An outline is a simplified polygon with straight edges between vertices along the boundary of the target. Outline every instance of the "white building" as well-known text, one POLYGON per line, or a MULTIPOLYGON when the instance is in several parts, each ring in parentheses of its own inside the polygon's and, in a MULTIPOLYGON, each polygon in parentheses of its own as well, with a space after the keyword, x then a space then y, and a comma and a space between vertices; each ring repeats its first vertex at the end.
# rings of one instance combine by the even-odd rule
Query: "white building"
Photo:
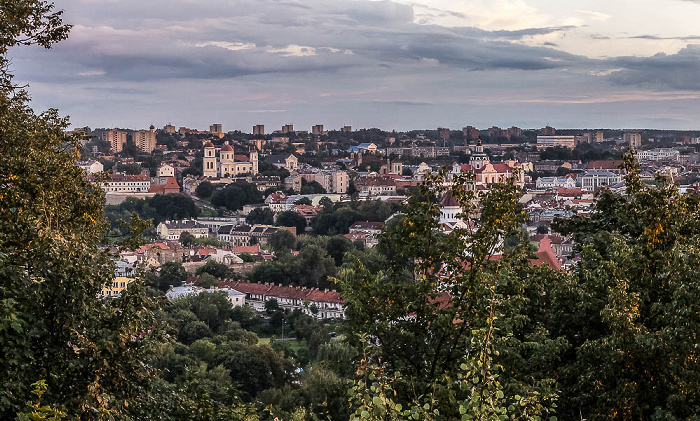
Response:
POLYGON ((110 174, 108 178, 102 182, 102 188, 107 193, 113 192, 122 193, 148 193, 151 186, 151 182, 150 177, 141 175, 129 175, 116 173, 118 174, 110 174))
POLYGON ((157 232, 160 238, 166 240, 171 240, 175 241, 179 240, 180 236, 183 232, 188 232, 196 238, 204 238, 209 236, 209 228, 206 226, 201 224, 194 220, 183 220, 181 221, 164 221, 157 225, 157 232))
POLYGON ((612 172, 602 171, 589 171, 584 174, 579 176, 577 180, 582 190, 589 191, 593 191, 603 186, 610 186, 620 182, 621 180, 621 176, 612 172))
POLYGON ((174 167, 168 164, 162 164, 158 169, 158 177, 173 177, 175 176, 175 172, 174 167))
POLYGON ((98 161, 94 160, 89 160, 87 161, 80 161, 76 162, 76 166, 77 166, 85 170, 87 174, 91 174, 98 173, 104 171, 103 164, 98 161))
POLYGON ((569 189, 576 187, 576 182, 572 177, 569 176, 565 177, 539 177, 536 181, 536 187, 538 190, 543 189, 558 188, 560 187, 569 189))
POLYGON ((184 285, 177 287, 171 287, 166 294, 166 298, 171 301, 176 299, 200 294, 204 292, 211 293, 223 293, 227 295, 227 298, 233 307, 239 307, 245 305, 245 294, 234 289, 230 288, 212 288, 206 289, 193 285, 184 285))
POLYGON ((637 155, 638 161, 672 161, 676 162, 679 161, 680 155, 680 151, 676 149, 672 148, 654 148, 656 149, 638 151, 637 155))
POLYGON ((572 149, 576 147, 576 136, 537 136, 537 147, 540 148, 554 147, 559 146, 572 149))

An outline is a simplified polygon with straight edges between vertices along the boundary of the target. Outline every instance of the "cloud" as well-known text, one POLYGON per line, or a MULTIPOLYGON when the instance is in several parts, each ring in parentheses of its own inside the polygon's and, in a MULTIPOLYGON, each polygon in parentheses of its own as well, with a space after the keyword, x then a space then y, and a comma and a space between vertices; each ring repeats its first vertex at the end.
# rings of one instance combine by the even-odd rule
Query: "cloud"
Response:
MULTIPOLYGON (((273 0, 233 0, 231 7, 222 0, 194 4, 180 0, 152 0, 147 3, 131 0, 77 6, 78 0, 66 0, 66 10, 79 14, 67 16, 78 21, 67 41, 58 45, 50 56, 31 53, 26 56, 34 60, 47 60, 51 65, 33 67, 29 72, 35 80, 71 80, 71 75, 95 76, 114 81, 141 81, 174 78, 225 79, 262 74, 314 74, 320 72, 336 72, 354 68, 372 69, 399 66, 416 66, 420 68, 430 62, 464 71, 495 69, 538 70, 579 65, 586 59, 551 48, 523 45, 517 42, 525 37, 569 31, 573 26, 549 26, 492 31, 471 27, 449 27, 415 24, 413 7, 393 2, 337 0, 331 3, 319 0, 301 2, 281 2, 273 0), (59 75, 53 70, 57 68, 72 69, 59 75), (93 74, 95 66, 99 66, 102 74, 93 74)), ((518 11, 535 13, 520 0, 499 0, 496 8, 511 16, 518 11)), ((432 12, 461 17, 460 12, 426 8, 432 12)))
POLYGON ((576 12, 590 19, 592 19, 598 21, 603 21, 607 20, 612 17, 611 16, 611 15, 605 13, 593 11, 585 10, 577 10, 576 12))
POLYGON ((612 73, 608 77, 611 82, 617 85, 627 86, 631 85, 642 86, 657 89, 667 89, 700 91, 700 45, 689 45, 675 54, 659 54, 649 57, 623 57, 611 59, 610 62, 623 69, 612 73))
POLYGON ((630 39, 634 39, 657 40, 678 40, 687 41, 696 40, 700 40, 700 36, 668 36, 646 35, 638 35, 636 36, 630 36, 625 38, 630 39))

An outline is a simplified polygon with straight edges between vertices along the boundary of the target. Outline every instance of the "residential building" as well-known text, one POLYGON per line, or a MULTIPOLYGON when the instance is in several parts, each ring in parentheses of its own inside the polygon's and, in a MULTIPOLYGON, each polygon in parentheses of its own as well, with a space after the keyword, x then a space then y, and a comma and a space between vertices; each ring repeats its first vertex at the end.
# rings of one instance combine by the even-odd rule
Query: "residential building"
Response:
POLYGON ((680 157, 680 151, 676 149, 672 148, 657 148, 649 150, 642 150, 637 152, 637 158, 641 161, 671 161, 675 162, 679 161, 680 157))
POLYGON ((554 136, 556 136, 556 129, 550 126, 546 126, 546 127, 541 129, 540 131, 540 135, 543 136, 549 137, 554 136))
POLYGON ((211 134, 219 136, 225 134, 223 133, 222 124, 213 124, 211 125, 210 126, 210 132, 211 134))
POLYGON ((622 166, 624 162, 621 160, 593 160, 588 162, 585 168, 588 171, 596 170, 603 171, 607 171, 619 174, 623 172, 622 166))
POLYGON ((265 134, 265 126, 261 124, 259 124, 253 126, 252 134, 255 136, 264 136, 265 134))
POLYGON ((478 129, 472 126, 467 126, 463 128, 463 134, 466 140, 468 141, 475 140, 479 139, 480 134, 478 129))
POLYGON ((110 150, 117 153, 121 152, 125 143, 127 142, 127 133, 116 129, 112 129, 103 133, 102 140, 110 144, 110 150))
POLYGON ((352 241, 361 241, 365 247, 373 247, 377 245, 379 241, 379 236, 384 228, 384 224, 379 222, 361 221, 356 221, 349 229, 349 233, 344 236, 352 241))
POLYGON ((362 143, 356 146, 352 146, 348 148, 348 152, 355 153, 365 153, 363 152, 371 153, 375 153, 377 150, 377 145, 371 142, 369 143, 362 143))
POLYGON ((371 177, 363 177, 358 179, 355 183, 355 185, 359 192, 370 196, 389 195, 396 195, 396 183, 393 177, 385 176, 375 176, 371 177))
POLYGON ((503 136, 503 129, 497 126, 492 126, 492 127, 488 129, 488 134, 489 138, 494 139, 498 138, 503 136))
POLYGON ((118 173, 113 174, 109 174, 107 178, 101 182, 101 186, 105 193, 115 192, 122 193, 145 193, 149 192, 151 185, 150 177, 141 175, 129 175, 118 173))
POLYGON ((285 124, 287 125, 283 125, 282 128, 281 132, 284 134, 292 132, 294 132, 294 129, 293 124, 285 124))
POLYGON ((265 162, 276 166, 282 168, 284 168, 291 172, 298 169, 298 159, 295 155, 291 154, 285 154, 281 155, 269 155, 265 157, 265 162))
POLYGON ((152 181, 149 192, 159 194, 176 194, 180 193, 180 187, 175 177, 171 176, 172 177, 158 177, 154 178, 154 180, 159 181, 157 184, 152 181), (163 183, 159 182, 161 181, 166 181, 163 183))
POLYGON ((169 134, 175 134, 176 132, 176 127, 170 124, 168 124, 163 127, 163 131, 169 134))
POLYGON ((313 126, 312 127, 312 133, 313 135, 317 135, 319 136, 324 134, 324 127, 322 124, 318 124, 313 126))
POLYGON ((266 284, 237 281, 235 282, 226 282, 221 284, 246 294, 246 303, 259 312, 265 312, 265 304, 268 300, 275 299, 281 308, 292 311, 299 310, 318 319, 345 319, 344 303, 339 292, 328 290, 320 290, 316 288, 309 288, 277 285, 270 283, 266 284))
POLYGON ((324 170, 314 173, 313 181, 317 182, 329 193, 346 193, 349 183, 349 177, 347 171, 339 170, 324 170))
POLYGON ((632 149, 638 149, 641 147, 642 141, 641 134, 639 133, 624 133, 623 136, 623 141, 632 149))
POLYGON ((536 181, 536 187, 538 190, 547 189, 558 188, 560 187, 570 189, 576 187, 576 182, 573 177, 569 176, 564 177, 539 177, 536 181))
POLYGON ((156 135, 155 130, 140 130, 132 133, 132 137, 135 144, 138 148, 142 152, 150 154, 155 149, 156 143, 156 135))
POLYGON ((206 226, 199 223, 195 220, 189 220, 171 221, 170 220, 159 223, 156 229, 158 236, 162 239, 175 241, 179 240, 180 236, 183 232, 188 232, 196 238, 205 238, 209 236, 209 228, 206 226))
POLYGON ((167 299, 172 301, 176 299, 200 294, 204 292, 211 293, 224 293, 233 307, 239 307, 245 305, 245 294, 234 289, 225 287, 221 288, 218 287, 206 289, 190 284, 177 287, 171 287, 165 294, 167 299))
POLYGON ((352 127, 349 125, 344 125, 340 130, 341 132, 348 133, 352 132, 352 127))
POLYGON ((123 291, 127 289, 129 284, 136 279, 131 277, 117 276, 112 281, 105 283, 102 287, 99 297, 102 298, 116 298, 120 297, 123 291))
POLYGON ((168 164, 164 163, 158 168, 158 169, 157 173, 158 177, 173 177, 175 176, 175 172, 174 167, 168 164))

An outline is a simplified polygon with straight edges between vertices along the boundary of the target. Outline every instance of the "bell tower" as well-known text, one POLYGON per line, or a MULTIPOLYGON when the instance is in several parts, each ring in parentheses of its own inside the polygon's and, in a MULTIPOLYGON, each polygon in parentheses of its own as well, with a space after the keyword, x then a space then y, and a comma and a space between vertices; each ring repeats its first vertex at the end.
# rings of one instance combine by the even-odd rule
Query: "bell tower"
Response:
POLYGON ((203 175, 206 177, 210 177, 214 178, 218 177, 217 164, 216 149, 211 142, 207 142, 204 146, 203 169, 203 175))

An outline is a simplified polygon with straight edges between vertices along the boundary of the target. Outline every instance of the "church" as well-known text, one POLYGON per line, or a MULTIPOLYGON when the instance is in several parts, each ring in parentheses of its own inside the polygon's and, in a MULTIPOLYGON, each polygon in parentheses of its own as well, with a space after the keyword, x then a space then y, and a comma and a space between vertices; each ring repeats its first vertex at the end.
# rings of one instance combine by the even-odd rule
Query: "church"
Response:
POLYGON ((240 155, 236 155, 232 146, 226 141, 219 151, 217 157, 217 148, 210 142, 205 143, 204 147, 203 168, 203 175, 206 177, 216 178, 229 177, 236 177, 246 175, 256 175, 258 172, 258 152, 254 150, 250 150, 250 156, 240 155))

